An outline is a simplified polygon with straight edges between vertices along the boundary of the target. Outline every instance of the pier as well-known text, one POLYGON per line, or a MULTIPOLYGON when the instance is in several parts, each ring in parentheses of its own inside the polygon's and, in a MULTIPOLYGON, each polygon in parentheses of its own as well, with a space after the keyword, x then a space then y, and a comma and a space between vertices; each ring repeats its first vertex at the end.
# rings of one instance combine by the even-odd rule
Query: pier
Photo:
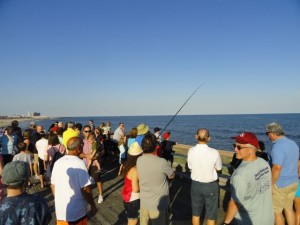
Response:
MULTIPOLYGON (((92 191, 98 210, 97 214, 89 219, 88 224, 107 225, 120 225, 127 224, 127 220, 124 208, 121 194, 123 186, 123 178, 118 176, 119 165, 117 161, 113 163, 104 163, 104 171, 102 175, 103 185, 103 193, 104 201, 100 204, 97 203, 98 193, 95 185, 92 185, 92 191)), ((186 154, 188 149, 191 146, 178 145, 173 147, 176 153, 174 159, 174 163, 173 167, 176 172, 176 178, 170 182, 170 202, 171 220, 173 225, 186 225, 191 224, 191 204, 190 191, 191 181, 188 173, 185 169, 186 154)), ((220 194, 218 218, 217 224, 221 223, 224 217, 224 211, 227 205, 228 187, 228 181, 229 175, 227 175, 227 171, 228 167, 227 163, 230 158, 231 160, 232 152, 219 151, 224 162, 223 172, 220 176, 220 194)), ((45 189, 41 190, 37 179, 36 181, 31 181, 36 184, 28 190, 28 193, 39 193, 44 196, 48 204, 52 216, 50 224, 55 224, 56 219, 55 215, 54 200, 49 184, 45 189)))

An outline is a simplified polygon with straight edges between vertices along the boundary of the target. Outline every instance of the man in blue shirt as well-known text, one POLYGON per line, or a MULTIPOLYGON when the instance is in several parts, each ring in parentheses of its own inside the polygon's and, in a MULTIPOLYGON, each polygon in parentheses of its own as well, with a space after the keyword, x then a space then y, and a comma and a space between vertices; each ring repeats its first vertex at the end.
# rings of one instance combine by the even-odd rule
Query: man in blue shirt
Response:
POLYGON ((285 217, 288 225, 295 224, 295 213, 293 209, 293 202, 294 198, 298 185, 298 170, 299 148, 295 142, 288 138, 284 136, 284 132, 281 126, 277 123, 271 123, 266 126, 266 133, 268 136, 270 141, 272 141, 273 145, 271 153, 272 167, 272 176, 273 198, 273 208, 275 213, 275 217, 276 225, 285 225, 285 220, 282 213, 284 210, 285 217))

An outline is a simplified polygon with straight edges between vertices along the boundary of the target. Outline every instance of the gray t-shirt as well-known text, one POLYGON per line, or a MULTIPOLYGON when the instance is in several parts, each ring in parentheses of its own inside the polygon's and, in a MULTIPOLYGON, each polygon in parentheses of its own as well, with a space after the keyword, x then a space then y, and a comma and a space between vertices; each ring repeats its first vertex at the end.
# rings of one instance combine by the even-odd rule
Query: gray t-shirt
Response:
POLYGON ((138 158, 137 163, 137 167, 140 189, 140 193, 141 207, 150 210, 157 210, 162 211, 167 210, 170 202, 169 199, 169 187, 168 183, 167 176, 171 176, 173 174, 173 170, 166 160, 157 156, 153 155, 146 155, 142 155, 142 156, 138 158))
POLYGON ((239 205, 239 209, 236 217, 238 224, 247 225, 274 225, 274 214, 272 206, 272 194, 271 175, 271 171, 270 167, 266 161, 258 157, 255 161, 243 161, 235 171, 231 178, 231 196, 234 201, 239 205))
POLYGON ((29 153, 21 152, 17 154, 13 157, 13 161, 22 161, 28 163, 29 165, 33 163, 33 158, 31 154, 29 153))

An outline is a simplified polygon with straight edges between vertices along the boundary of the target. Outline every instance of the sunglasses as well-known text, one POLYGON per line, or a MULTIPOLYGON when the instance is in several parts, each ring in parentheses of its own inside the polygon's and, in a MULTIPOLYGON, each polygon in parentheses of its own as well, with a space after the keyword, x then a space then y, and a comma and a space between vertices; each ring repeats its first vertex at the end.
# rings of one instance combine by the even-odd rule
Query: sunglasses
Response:
POLYGON ((92 130, 86 130, 83 132, 88 133, 92 132, 90 131, 92 130))
POLYGON ((233 147, 238 149, 239 150, 240 150, 244 148, 249 148, 247 147, 243 147, 239 145, 233 144, 233 147))

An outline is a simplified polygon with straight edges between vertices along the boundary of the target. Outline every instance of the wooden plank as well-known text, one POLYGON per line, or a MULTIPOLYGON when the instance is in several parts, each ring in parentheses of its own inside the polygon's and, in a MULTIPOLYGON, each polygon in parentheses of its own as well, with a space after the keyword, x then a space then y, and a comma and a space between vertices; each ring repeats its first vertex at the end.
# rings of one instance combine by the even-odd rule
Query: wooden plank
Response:
MULTIPOLYGON (((90 218, 88 223, 92 225, 120 225, 127 224, 127 220, 121 195, 124 183, 122 178, 117 175, 119 167, 118 163, 112 163, 110 164, 104 164, 106 171, 102 174, 104 202, 100 204, 97 203, 98 197, 98 192, 96 186, 92 184, 92 192, 98 209, 98 213, 94 217, 90 218)), ((170 184, 170 189, 171 213, 172 223, 180 225, 191 224, 191 206, 190 187, 191 183, 189 177, 185 173, 181 173, 179 177, 178 173, 176 177, 170 184)), ((36 185, 28 190, 29 193, 39 193, 44 196, 47 201, 49 207, 52 214, 52 219, 49 224, 54 225, 56 220, 54 206, 54 199, 49 186, 41 191, 39 185, 39 181, 35 181, 36 185)), ((220 190, 220 205, 223 204, 225 193, 227 193, 226 187, 226 183, 224 180, 219 182, 225 188, 220 190)), ((220 222, 223 218, 224 212, 221 206, 219 212, 220 222)))

